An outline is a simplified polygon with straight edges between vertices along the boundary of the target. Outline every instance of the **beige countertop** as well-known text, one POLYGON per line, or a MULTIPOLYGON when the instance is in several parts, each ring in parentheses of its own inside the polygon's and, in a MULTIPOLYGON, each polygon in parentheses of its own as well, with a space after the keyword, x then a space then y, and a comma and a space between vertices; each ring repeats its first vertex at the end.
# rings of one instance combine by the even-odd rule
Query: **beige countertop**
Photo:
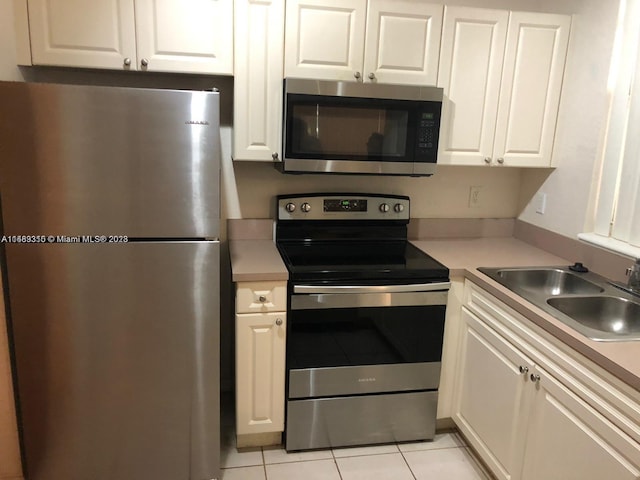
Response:
POLYGON ((464 276, 478 285, 552 335, 565 343, 636 390, 640 391, 640 341, 620 342, 596 342, 584 336, 477 270, 478 267, 539 266, 570 265, 571 262, 512 238, 484 238, 480 239, 457 239, 412 241, 415 245, 448 267, 452 276, 464 276))
MULTIPOLYGON (((590 340, 478 271, 476 267, 539 266, 568 265, 573 263, 510 237, 487 238, 419 240, 411 242, 450 269, 450 275, 468 278, 554 336, 567 344, 627 384, 640 392, 640 341, 624 342, 598 342, 590 340)), ((229 241, 233 282, 244 281, 288 280, 288 272, 272 240, 233 240, 229 241)))
POLYGON ((288 280, 288 272, 273 241, 271 240, 231 240, 229 244, 232 274, 232 282, 255 281, 259 281, 288 280))

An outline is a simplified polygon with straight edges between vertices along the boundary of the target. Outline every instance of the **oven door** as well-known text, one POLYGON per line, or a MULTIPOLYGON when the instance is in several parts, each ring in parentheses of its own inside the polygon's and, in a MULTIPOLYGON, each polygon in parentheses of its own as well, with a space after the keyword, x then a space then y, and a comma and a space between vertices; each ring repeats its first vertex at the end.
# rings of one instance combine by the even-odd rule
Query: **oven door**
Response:
POLYGON ((437 390, 439 382, 448 282, 431 284, 362 287, 346 286, 323 286, 293 285, 288 322, 287 344, 288 398, 293 399, 390 392, 437 390))

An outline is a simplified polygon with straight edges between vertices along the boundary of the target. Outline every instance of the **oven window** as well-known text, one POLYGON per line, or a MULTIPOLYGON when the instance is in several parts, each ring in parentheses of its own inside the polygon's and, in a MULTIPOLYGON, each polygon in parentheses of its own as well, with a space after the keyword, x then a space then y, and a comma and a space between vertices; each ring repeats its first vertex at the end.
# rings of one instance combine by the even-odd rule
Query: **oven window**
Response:
POLYGON ((287 360, 289 369, 426 362, 441 361, 445 313, 445 306, 411 306, 409 307, 355 308, 308 310, 295 310, 289 312, 289 328, 287 344, 287 360))

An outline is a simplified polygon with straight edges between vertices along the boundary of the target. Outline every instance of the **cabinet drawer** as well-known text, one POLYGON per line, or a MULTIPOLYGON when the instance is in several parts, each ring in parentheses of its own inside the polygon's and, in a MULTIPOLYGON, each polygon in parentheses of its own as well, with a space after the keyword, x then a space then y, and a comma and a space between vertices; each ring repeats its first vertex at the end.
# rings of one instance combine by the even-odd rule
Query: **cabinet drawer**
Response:
POLYGON ((243 282, 237 284, 236 295, 236 313, 248 313, 274 311, 286 311, 287 303, 286 299, 287 291, 286 282, 243 282))

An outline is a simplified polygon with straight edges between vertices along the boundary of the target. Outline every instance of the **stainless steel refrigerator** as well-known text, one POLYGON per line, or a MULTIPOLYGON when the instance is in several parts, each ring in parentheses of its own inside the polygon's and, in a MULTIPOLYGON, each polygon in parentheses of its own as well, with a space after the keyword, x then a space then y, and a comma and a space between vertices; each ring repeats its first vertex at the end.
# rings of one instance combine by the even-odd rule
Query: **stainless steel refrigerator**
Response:
POLYGON ((219 94, 212 92, 138 89, 0 82, 0 191, 10 330, 25 475, 30 480, 206 480, 219 478, 219 151, 219 94))

